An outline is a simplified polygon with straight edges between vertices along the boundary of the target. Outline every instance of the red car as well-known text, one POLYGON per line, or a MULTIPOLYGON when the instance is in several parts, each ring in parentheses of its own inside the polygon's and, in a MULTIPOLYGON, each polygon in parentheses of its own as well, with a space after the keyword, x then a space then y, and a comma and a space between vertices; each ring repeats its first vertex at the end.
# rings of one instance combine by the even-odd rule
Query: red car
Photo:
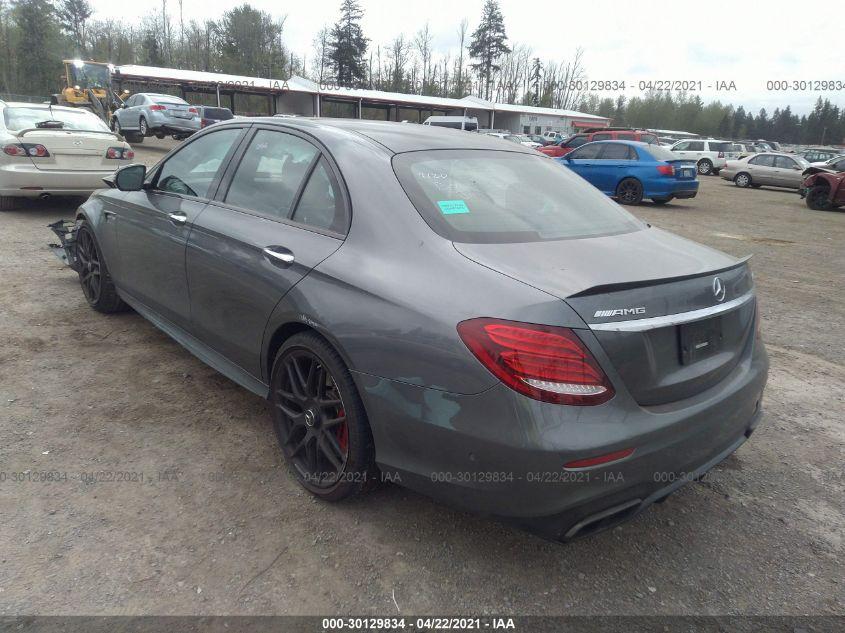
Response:
POLYGON ((652 144, 658 144, 658 137, 650 132, 628 128, 591 128, 582 133, 576 134, 556 144, 540 147, 536 150, 550 157, 562 157, 583 144, 594 141, 616 140, 639 141, 652 144))
POLYGON ((829 167, 811 167, 802 172, 805 177, 801 191, 801 195, 805 200, 807 207, 814 210, 829 210, 838 208, 845 205, 845 163, 845 159, 842 159, 829 167))

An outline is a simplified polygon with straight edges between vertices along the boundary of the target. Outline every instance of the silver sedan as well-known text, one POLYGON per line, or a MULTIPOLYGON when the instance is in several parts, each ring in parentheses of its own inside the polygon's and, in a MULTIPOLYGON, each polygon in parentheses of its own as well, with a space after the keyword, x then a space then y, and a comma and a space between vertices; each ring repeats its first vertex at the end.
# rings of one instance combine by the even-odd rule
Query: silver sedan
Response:
POLYGON ((185 138, 201 129, 201 118, 198 108, 191 105, 181 98, 171 95, 148 93, 137 93, 126 100, 123 106, 112 115, 111 129, 122 134, 131 142, 140 143, 145 137, 153 135, 159 138, 169 135, 179 138, 185 138))
POLYGON ((763 185, 799 189, 803 179, 802 172, 809 166, 808 162, 799 156, 769 152, 752 155, 739 160, 728 160, 725 167, 719 172, 722 178, 733 181, 738 187, 759 187, 763 185))

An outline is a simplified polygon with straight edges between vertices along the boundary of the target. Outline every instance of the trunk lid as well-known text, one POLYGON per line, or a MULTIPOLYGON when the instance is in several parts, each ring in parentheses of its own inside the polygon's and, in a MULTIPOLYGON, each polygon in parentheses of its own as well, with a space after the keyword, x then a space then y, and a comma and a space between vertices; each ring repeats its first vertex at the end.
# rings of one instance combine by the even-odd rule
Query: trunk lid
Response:
POLYGON ((568 303, 591 329, 629 393, 643 406, 659 405, 690 397, 718 383, 736 366, 753 333, 756 304, 752 295, 753 281, 745 260, 737 260, 715 250, 653 228, 626 234, 585 239, 513 244, 455 244, 455 248, 469 259, 552 294, 568 303))
POLYGON ((695 161, 677 160, 665 161, 674 167, 675 171, 675 179, 679 180, 688 181, 695 180, 697 172, 695 161))
POLYGON ((88 132, 56 129, 52 130, 44 129, 25 133, 19 139, 21 143, 40 144, 47 148, 51 156, 42 158, 29 158, 36 168, 45 171, 100 171, 116 169, 119 165, 119 161, 107 159, 106 152, 109 147, 123 147, 124 143, 111 133, 88 132))

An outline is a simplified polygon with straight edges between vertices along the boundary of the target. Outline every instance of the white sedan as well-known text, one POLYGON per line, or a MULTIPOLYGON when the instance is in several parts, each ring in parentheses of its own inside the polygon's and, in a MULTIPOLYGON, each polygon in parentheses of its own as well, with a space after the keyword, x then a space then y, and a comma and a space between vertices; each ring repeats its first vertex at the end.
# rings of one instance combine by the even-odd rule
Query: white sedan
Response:
POLYGON ((0 210, 10 210, 20 205, 19 198, 45 198, 53 195, 88 196, 93 190, 105 187, 102 180, 135 156, 132 148, 91 112, 83 109, 27 103, 0 102, 0 197, 0 210))

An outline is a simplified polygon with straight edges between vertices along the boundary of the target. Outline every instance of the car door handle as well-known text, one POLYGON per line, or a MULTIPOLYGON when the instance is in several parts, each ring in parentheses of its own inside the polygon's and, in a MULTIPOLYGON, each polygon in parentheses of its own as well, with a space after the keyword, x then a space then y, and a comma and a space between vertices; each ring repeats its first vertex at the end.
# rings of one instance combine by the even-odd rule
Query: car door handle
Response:
POLYGON ((103 210, 103 213, 106 221, 110 220, 111 219, 117 215, 114 211, 107 210, 103 210))
POLYGON ((168 216, 173 223, 180 226, 186 224, 187 220, 187 216, 184 213, 178 212, 176 213, 169 213, 168 216))
POLYGON ((271 245, 263 249, 263 253, 268 260, 275 265, 282 267, 288 267, 295 262, 295 258, 293 252, 282 246, 271 245))

